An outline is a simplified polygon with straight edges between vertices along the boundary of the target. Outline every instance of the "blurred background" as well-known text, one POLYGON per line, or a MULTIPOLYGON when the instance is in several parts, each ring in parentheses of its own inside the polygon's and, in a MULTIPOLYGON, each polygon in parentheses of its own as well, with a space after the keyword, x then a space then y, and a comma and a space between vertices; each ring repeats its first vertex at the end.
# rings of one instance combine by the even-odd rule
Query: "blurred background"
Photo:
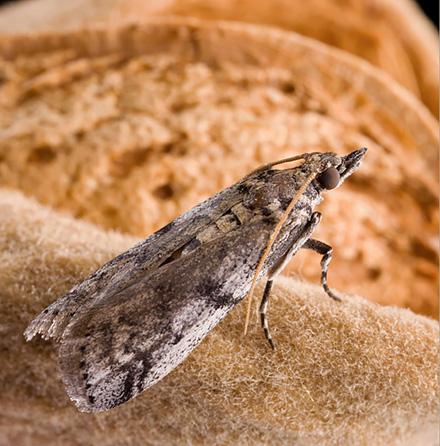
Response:
MULTIPOLYGON (((434 1, 430 0, 418 0, 417 2, 424 12, 437 27, 438 29, 439 19, 439 2, 434 1)), ((4 5, 14 3, 32 3, 33 0, 0 0, 0 5, 4 5)))
POLYGON ((439 21, 439 2, 437 2, 429 0, 418 0, 418 3, 424 11, 426 15, 430 18, 437 27, 438 29, 439 21))

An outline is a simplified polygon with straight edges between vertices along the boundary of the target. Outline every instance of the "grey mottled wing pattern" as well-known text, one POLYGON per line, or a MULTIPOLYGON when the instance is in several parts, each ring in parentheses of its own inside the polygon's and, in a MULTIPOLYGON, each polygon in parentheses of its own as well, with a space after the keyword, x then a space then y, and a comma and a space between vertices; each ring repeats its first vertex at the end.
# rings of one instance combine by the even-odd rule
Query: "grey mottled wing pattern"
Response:
POLYGON ((28 341, 38 333, 45 339, 52 338, 59 339, 70 320, 82 306, 91 304, 101 296, 106 296, 126 287, 131 283, 136 281, 142 276, 155 269, 165 259, 178 248, 190 240, 203 228, 218 218, 232 206, 241 200, 240 182, 213 196, 174 220, 163 228, 130 249, 111 260, 62 297, 50 305, 32 321, 25 332, 25 336, 28 341))
POLYGON ((150 272, 129 286, 100 300, 78 311, 63 333, 59 350, 60 365, 65 385, 70 397, 82 411, 99 411, 108 409, 123 403, 157 382, 185 359, 204 337, 249 290, 255 268, 270 234, 271 226, 257 221, 240 227, 224 236, 201 246, 189 254, 150 272), (204 267, 210 265, 210 275, 206 275, 204 267))

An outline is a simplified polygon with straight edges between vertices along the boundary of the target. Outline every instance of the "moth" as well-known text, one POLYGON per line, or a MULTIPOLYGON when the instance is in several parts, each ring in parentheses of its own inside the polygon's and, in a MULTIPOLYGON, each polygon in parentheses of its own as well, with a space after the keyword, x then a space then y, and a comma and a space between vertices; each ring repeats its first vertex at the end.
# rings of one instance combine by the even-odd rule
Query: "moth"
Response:
POLYGON ((279 274, 297 251, 302 248, 314 250, 321 255, 321 280, 323 288, 332 299, 339 300, 327 286, 327 269, 333 253, 330 246, 311 237, 322 216, 313 209, 321 200, 324 191, 336 188, 358 168, 366 152, 364 147, 343 157, 330 152, 312 152, 284 159, 261 167, 231 186, 202 202, 135 246, 111 260, 44 310, 30 324, 24 334, 28 342, 38 333, 45 339, 53 338, 58 344, 59 365, 67 392, 81 412, 105 411, 128 401, 163 378, 186 358, 216 324, 252 290, 257 280, 268 277, 259 311, 266 338, 273 348, 274 343, 270 335, 266 312, 273 279, 279 274), (273 167, 297 160, 299 165, 277 169, 273 167))

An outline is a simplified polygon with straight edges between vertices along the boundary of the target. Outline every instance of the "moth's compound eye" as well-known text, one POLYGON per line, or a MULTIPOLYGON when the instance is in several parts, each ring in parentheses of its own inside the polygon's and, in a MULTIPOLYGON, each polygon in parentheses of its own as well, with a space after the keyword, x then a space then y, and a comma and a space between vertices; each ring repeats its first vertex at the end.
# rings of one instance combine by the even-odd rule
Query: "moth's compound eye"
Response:
POLYGON ((324 171, 319 174, 316 178, 320 185, 325 189, 329 190, 333 189, 338 185, 340 180, 340 176, 338 170, 334 167, 330 167, 324 171))

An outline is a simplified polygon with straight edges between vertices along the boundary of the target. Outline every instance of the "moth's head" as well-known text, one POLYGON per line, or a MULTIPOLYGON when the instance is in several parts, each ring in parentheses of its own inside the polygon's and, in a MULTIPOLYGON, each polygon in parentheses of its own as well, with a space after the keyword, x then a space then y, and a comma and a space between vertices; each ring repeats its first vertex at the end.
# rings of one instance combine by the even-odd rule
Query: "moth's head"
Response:
POLYGON ((359 167, 367 149, 361 148, 345 156, 340 156, 332 152, 311 152, 283 159, 263 166, 252 172, 242 180, 249 183, 250 191, 246 200, 253 207, 261 207, 265 203, 273 203, 276 199, 289 203, 293 196, 297 192, 299 187, 311 181, 314 190, 319 194, 323 191, 337 188, 359 167), (295 167, 286 169, 273 169, 274 166, 302 160, 301 164, 295 167))
POLYGON ((323 190, 330 190, 340 186, 345 179, 349 177, 352 173, 358 169, 367 150, 365 147, 360 149, 356 150, 345 156, 339 156, 331 152, 321 153, 312 153, 305 161, 309 166, 311 170, 317 173, 315 179, 316 184, 323 190))

